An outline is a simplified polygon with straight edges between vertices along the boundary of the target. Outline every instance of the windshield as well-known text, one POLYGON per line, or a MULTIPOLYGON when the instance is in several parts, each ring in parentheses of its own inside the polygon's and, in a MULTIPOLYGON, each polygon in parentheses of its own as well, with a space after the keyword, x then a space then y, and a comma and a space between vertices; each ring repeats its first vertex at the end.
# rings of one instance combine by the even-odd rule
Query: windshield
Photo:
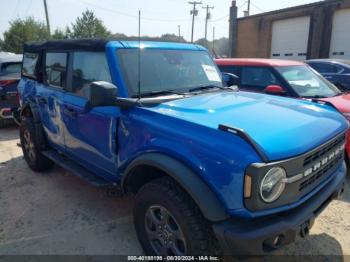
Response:
POLYGON ((298 94, 299 96, 307 98, 317 98, 330 97, 338 95, 341 93, 337 88, 318 74, 312 69, 309 66, 298 66, 276 67, 276 68, 283 77, 291 86, 298 94))
MULTIPOLYGON (((142 49, 140 57, 141 65, 140 71, 141 71, 140 83, 141 95, 146 96, 153 93, 180 92, 190 92, 193 88, 214 86, 219 87, 223 87, 221 76, 217 68, 207 52, 203 51, 173 50, 147 49, 142 49)), ((124 49, 116 51, 121 65, 123 75, 129 91, 129 96, 134 97, 138 97, 138 49, 124 49)))

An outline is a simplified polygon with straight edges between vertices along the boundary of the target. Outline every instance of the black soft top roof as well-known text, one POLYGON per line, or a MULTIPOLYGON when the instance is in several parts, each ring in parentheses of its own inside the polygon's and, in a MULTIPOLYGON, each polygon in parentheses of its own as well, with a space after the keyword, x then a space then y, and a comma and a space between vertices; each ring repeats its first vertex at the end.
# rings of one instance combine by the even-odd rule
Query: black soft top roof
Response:
POLYGON ((45 50, 48 51, 70 51, 74 50, 91 51, 105 51, 106 43, 111 40, 103 39, 81 39, 73 40, 60 40, 40 42, 29 42, 24 44, 24 52, 40 52, 45 50))

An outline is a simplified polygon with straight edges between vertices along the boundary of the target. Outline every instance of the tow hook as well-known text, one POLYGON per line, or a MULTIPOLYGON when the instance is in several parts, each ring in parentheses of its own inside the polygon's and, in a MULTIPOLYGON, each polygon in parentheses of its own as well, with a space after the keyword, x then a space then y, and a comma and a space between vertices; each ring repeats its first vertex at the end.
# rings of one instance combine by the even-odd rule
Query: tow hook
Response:
POLYGON ((345 190, 346 183, 344 182, 341 189, 340 189, 338 194, 338 198, 342 198, 340 197, 344 194, 345 190))
POLYGON ((300 236, 303 238, 305 238, 308 234, 309 236, 309 232, 312 225, 310 222, 311 221, 309 221, 305 222, 305 223, 301 225, 300 236))

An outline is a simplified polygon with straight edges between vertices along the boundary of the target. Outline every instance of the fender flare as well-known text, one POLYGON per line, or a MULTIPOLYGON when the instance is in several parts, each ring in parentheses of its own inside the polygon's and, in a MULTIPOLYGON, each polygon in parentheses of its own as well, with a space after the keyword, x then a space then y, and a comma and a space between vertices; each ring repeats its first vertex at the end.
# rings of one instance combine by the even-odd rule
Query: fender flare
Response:
POLYGON ((35 123, 41 123, 41 119, 39 110, 37 105, 31 102, 27 102, 27 103, 23 105, 20 112, 20 114, 21 118, 25 110, 30 109, 30 110, 32 113, 33 119, 35 123))
POLYGON ((45 150, 47 147, 47 141, 45 135, 44 130, 42 126, 41 118, 40 113, 38 107, 35 103, 29 102, 25 104, 24 104, 20 112, 20 116, 22 119, 22 116, 25 110, 30 109, 33 119, 35 127, 36 134, 36 138, 42 150, 45 150))
POLYGON ((172 178, 189 194, 200 209, 206 219, 213 222, 222 221, 229 217, 223 205, 215 194, 203 180, 192 170, 188 166, 173 158, 160 153, 147 153, 138 157, 130 163, 123 174, 121 182, 121 186, 124 191, 127 187, 127 182, 136 167, 144 165, 152 166, 161 170, 172 178))

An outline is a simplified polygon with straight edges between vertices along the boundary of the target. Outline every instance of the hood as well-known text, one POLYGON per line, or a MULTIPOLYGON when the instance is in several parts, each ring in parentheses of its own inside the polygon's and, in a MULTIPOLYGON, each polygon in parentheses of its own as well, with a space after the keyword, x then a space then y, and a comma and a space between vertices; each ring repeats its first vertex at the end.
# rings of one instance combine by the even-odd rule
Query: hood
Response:
POLYGON ((350 113, 350 94, 345 94, 334 97, 326 98, 319 99, 322 101, 326 101, 332 103, 337 109, 343 113, 350 113))
POLYGON ((348 125, 344 117, 329 106, 293 99, 247 92, 220 92, 216 93, 209 93, 164 103, 149 109, 156 112, 215 129, 217 129, 220 124, 241 129, 245 131, 260 147, 270 161, 274 161, 292 157, 305 153, 319 146, 347 129, 348 125))

